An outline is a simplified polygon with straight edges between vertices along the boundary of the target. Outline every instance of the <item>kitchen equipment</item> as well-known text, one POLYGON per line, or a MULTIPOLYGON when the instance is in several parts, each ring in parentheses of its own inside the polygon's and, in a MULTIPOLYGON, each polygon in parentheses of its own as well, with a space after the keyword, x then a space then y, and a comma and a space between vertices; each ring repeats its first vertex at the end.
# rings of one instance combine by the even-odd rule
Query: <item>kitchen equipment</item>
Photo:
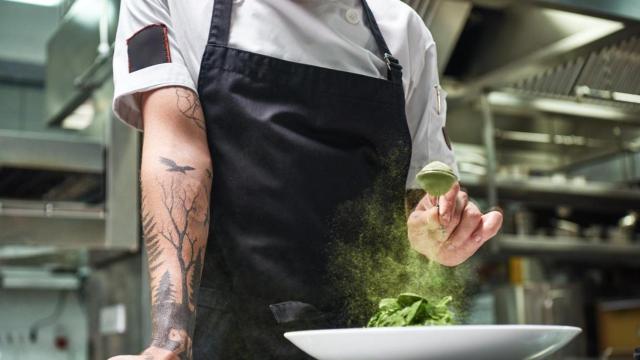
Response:
POLYGON ((601 353, 609 354, 610 358, 613 359, 618 357, 626 359, 640 343, 640 299, 628 299, 622 300, 600 302, 597 307, 598 317, 598 326, 599 348, 601 353))
POLYGON ((631 242, 631 233, 626 229, 619 226, 608 226, 607 229, 607 239, 608 243, 616 245, 629 245, 631 242))
POLYGON ((554 237, 577 237, 580 232, 580 227, 577 223, 562 219, 554 219, 553 222, 554 223, 553 234, 554 237))
POLYGON ((597 224, 595 224, 588 226, 584 231, 584 238, 593 243, 598 243, 602 241, 602 237, 604 229, 605 228, 601 225, 597 224))
POLYGON ((581 332, 581 328, 564 326, 518 325, 463 325, 458 326, 405 327, 379 328, 361 328, 288 332, 284 336, 305 352, 319 360, 382 360, 473 359, 511 360, 524 359, 532 360, 545 358, 568 343, 581 332))
POLYGON ((638 219, 640 215, 637 211, 630 211, 629 213, 619 220, 619 225, 620 231, 624 238, 625 238, 629 241, 633 240, 637 229, 638 229, 638 219))
POLYGON ((54 125, 59 124, 89 98, 94 90, 111 77, 111 45, 115 39, 119 0, 76 0, 61 20, 57 29, 48 41, 47 50, 45 105, 47 123, 54 125))
MULTIPOLYGON (((520 324, 569 325, 583 328, 586 324, 584 316, 584 304, 582 287, 578 284, 553 284, 542 282, 526 282, 527 278, 523 284, 503 286, 495 289, 495 298, 496 320, 498 324, 520 324)), ((586 336, 581 335, 561 351, 562 358, 567 357, 577 357, 586 356, 586 336)), ((533 277, 529 274, 528 279, 539 279, 539 275, 533 277)))
POLYGON ((521 236, 530 235, 534 233, 535 214, 523 207, 519 207, 514 214, 514 222, 516 233, 521 236))

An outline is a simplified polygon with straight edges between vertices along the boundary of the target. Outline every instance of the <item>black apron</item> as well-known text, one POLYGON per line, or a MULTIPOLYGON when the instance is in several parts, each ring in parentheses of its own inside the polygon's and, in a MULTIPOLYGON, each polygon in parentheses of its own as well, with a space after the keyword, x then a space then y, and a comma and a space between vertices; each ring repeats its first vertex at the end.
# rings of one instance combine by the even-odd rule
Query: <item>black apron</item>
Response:
POLYGON ((215 0, 209 38, 202 61, 198 84, 198 91, 206 121, 207 134, 213 165, 213 179, 211 199, 211 224, 198 303, 193 349, 195 360, 280 359, 310 359, 282 336, 285 331, 342 326, 336 311, 336 296, 326 278, 331 222, 341 204, 359 197, 370 187, 383 168, 383 159, 393 151, 405 177, 397 185, 396 200, 401 202, 410 158, 411 141, 406 119, 401 67, 391 55, 367 3, 363 0, 364 18, 388 67, 388 79, 382 79, 293 62, 228 47, 228 43, 233 0, 215 0))

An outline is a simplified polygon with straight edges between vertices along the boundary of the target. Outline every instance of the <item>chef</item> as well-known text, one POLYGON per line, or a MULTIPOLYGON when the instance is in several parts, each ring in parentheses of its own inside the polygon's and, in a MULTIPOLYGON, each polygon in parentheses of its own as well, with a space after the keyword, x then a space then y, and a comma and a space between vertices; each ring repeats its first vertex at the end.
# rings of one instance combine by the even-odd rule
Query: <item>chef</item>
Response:
MULTIPOLYGON (((416 187, 414 176, 425 164, 437 159, 458 171, 445 128, 446 94, 438 82, 435 42, 419 16, 407 5, 398 0, 122 0, 114 59, 115 98, 113 108, 119 118, 144 133, 141 170, 141 210, 152 297, 152 344, 139 356, 116 356, 113 360, 137 359, 144 360, 183 359, 214 360, 247 359, 308 359, 282 337, 283 331, 331 326, 331 309, 323 301, 332 295, 326 282, 327 246, 331 239, 331 221, 340 206, 361 196, 388 168, 389 158, 403 176, 402 181, 388 183, 399 202, 416 187)), ((498 231, 502 222, 501 212, 493 211, 483 215, 456 183, 448 193, 438 198, 422 193, 412 205, 407 224, 411 247, 447 267, 461 264, 498 231)))

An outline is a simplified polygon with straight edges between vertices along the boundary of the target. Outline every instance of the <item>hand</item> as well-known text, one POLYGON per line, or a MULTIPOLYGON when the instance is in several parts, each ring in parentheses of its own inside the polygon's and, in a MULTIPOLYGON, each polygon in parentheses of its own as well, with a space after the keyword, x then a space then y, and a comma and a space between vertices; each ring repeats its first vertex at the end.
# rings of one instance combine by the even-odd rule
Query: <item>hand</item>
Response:
POLYGON ((409 240, 412 248, 434 261, 446 266, 456 266, 464 262, 476 252, 481 246, 498 232, 503 222, 502 212, 496 211, 491 211, 483 215, 476 205, 469 202, 467 193, 460 190, 460 186, 457 181, 450 191, 438 199, 428 194, 424 196, 415 209, 409 216, 407 223, 409 240))
POLYGON ((153 346, 148 348, 140 355, 128 355, 116 356, 109 359, 110 360, 179 360, 179 357, 174 353, 168 350, 153 346))

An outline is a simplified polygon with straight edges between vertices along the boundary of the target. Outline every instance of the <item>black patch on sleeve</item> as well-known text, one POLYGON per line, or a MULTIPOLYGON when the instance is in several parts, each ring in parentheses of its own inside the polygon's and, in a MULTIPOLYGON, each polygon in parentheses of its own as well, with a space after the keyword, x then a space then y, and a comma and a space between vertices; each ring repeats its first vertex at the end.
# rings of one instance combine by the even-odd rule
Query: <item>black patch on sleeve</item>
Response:
POLYGON ((144 27, 127 40, 129 68, 130 73, 155 65, 171 62, 168 34, 167 27, 163 24, 155 24, 144 27))
POLYGON ((445 127, 442 127, 442 133, 446 144, 450 151, 451 149, 452 151, 452 147, 450 141, 450 140, 446 132, 446 131, 445 127))

